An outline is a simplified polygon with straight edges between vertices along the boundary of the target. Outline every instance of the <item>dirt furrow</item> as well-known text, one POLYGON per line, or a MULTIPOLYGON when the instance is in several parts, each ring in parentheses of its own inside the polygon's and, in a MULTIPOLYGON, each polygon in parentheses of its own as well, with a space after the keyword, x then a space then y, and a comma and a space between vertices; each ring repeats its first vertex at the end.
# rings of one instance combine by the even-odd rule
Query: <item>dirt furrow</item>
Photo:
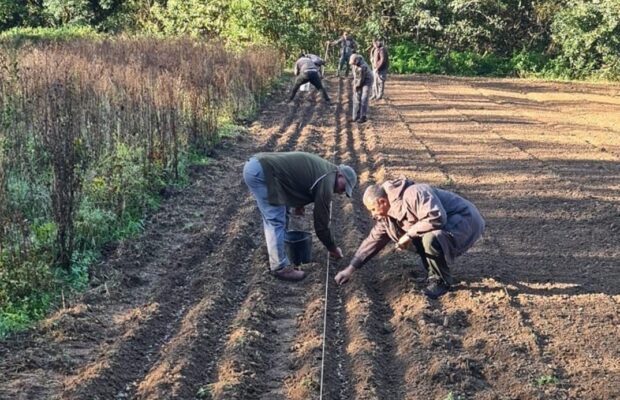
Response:
POLYGON ((197 371, 184 367, 188 362, 187 348, 202 344, 195 340, 196 331, 204 315, 212 313, 224 315, 237 307, 228 294, 234 292, 241 282, 230 279, 230 275, 240 277, 244 271, 242 263, 218 265, 214 275, 212 265, 204 263, 206 246, 204 242, 209 242, 214 252, 221 246, 230 247, 232 242, 239 250, 254 244, 248 236, 243 237, 236 232, 229 232, 230 225, 246 219, 241 215, 238 200, 245 191, 245 186, 239 181, 241 158, 226 161, 236 163, 238 167, 228 173, 236 178, 227 177, 223 182, 240 182, 228 190, 221 203, 224 208, 221 214, 210 215, 204 226, 212 233, 203 240, 195 240, 184 245, 177 254, 168 256, 170 274, 149 303, 154 309, 152 316, 144 320, 133 330, 120 335, 111 346, 105 346, 101 351, 102 356, 87 366, 68 383, 69 389, 65 394, 66 398, 82 397, 86 395, 103 397, 110 396, 133 396, 135 391, 141 397, 158 397, 158 393, 163 390, 185 374, 197 371), (125 365, 132 365, 131 371, 121 372, 125 365), (230 234, 221 236, 222 231, 230 234))
MULTIPOLYGON (((438 386, 440 390, 435 392, 434 396, 441 395, 441 386, 452 386, 459 393, 470 394, 475 391, 480 391, 489 385, 481 374, 482 366, 474 363, 477 353, 462 349, 461 341, 463 333, 458 328, 462 326, 467 327, 467 315, 457 308, 458 319, 453 323, 451 314, 445 310, 443 306, 434 303, 426 304, 424 299, 418 294, 414 295, 403 295, 402 292, 408 293, 407 286, 403 286, 400 291, 393 291, 391 298, 394 308, 399 314, 397 320, 408 322, 397 328, 397 333, 404 343, 410 342, 409 347, 428 350, 417 352, 418 367, 408 378, 415 376, 430 376, 430 381, 442 384, 438 386), (442 349, 447 353, 456 353, 456 357, 447 356, 443 354, 442 349), (436 356, 432 354, 437 352, 442 355, 436 356), (428 366, 424 369, 419 369, 423 365, 428 366)), ((399 118, 407 127, 403 133, 413 133, 401 114, 399 118)), ((448 180, 454 181, 444 167, 439 169, 448 180)), ((530 341, 537 354, 541 353, 536 340, 530 341)), ((536 337, 529 328, 524 328, 526 337, 536 337)), ((523 318, 518 314, 516 319, 523 325, 523 318)), ((395 281, 387 287, 400 286, 395 281)), ((415 282, 408 282, 409 287, 415 287, 415 282)), ((433 164, 437 166, 441 162, 434 159, 433 164)), ((416 141, 421 141, 416 135, 412 134, 416 141)), ((403 146, 403 151, 408 152, 407 146, 403 146)), ((404 139, 402 143, 411 143, 404 139)), ((386 110, 387 114, 392 110, 386 110)), ((405 379, 409 382, 413 379, 405 379)), ((511 312, 509 307, 506 311, 511 312)))
MULTIPOLYGON (((352 283, 338 290, 343 292, 345 315, 344 325, 346 338, 345 343, 347 353, 351 361, 351 379, 350 396, 357 399, 402 398, 402 379, 400 363, 393 353, 394 345, 391 325, 386 321, 392 312, 376 285, 376 279, 363 270, 352 283)), ((343 162, 352 166, 358 173, 360 187, 352 201, 338 199, 334 207, 338 209, 334 222, 339 238, 343 236, 348 252, 344 260, 348 260, 363 238, 365 225, 362 215, 364 209, 361 200, 361 191, 366 187, 370 178, 374 180, 375 156, 368 152, 365 134, 365 127, 347 122, 340 134, 344 136, 338 145, 337 163, 343 162)), ((348 101, 352 103, 352 93, 349 84, 346 90, 348 101)))
MULTIPOLYGON (((488 303, 500 310, 499 321, 516 321, 518 329, 502 333, 500 337, 520 332, 520 339, 512 344, 515 350, 492 353, 493 357, 503 358, 516 368, 514 376, 519 376, 528 384, 519 387, 530 396, 541 398, 565 398, 568 388, 574 386, 578 387, 566 372, 566 363, 561 354, 551 351, 550 344, 556 339, 548 336, 548 329, 535 322, 530 316, 537 311, 523 305, 530 296, 518 294, 528 288, 513 280, 528 276, 530 280, 537 280, 527 260, 515 258, 513 247, 506 245, 519 236, 519 231, 515 229, 519 225, 522 232, 530 231, 527 219, 519 218, 515 220, 503 218, 494 223, 488 219, 489 225, 484 243, 497 251, 488 253, 497 260, 488 259, 488 263, 496 267, 487 271, 490 275, 509 282, 507 291, 502 283, 493 280, 485 282, 485 286, 495 286, 497 294, 502 297, 502 288, 509 303, 505 306, 497 307, 498 301, 488 296, 481 297, 482 304, 488 303), (548 388, 538 387, 533 383, 545 376, 552 377, 562 383, 548 388), (527 355, 519 355, 527 349, 527 355), (528 346, 519 345, 520 341, 528 346)), ((488 132, 462 131, 458 137, 451 130, 443 131, 440 125, 435 131, 419 133, 432 142, 432 147, 439 154, 438 159, 452 168, 459 166, 455 171, 455 180, 462 187, 468 188, 468 192, 472 195, 475 203, 481 205, 483 210, 501 210, 501 207, 510 207, 508 202, 497 202, 497 198, 487 200, 476 186, 479 181, 474 171, 480 169, 481 160, 464 158, 457 152, 447 151, 451 148, 448 141, 437 141, 437 136, 453 135, 461 149, 469 147, 479 149, 480 154, 498 154, 499 147, 496 142, 488 140, 488 132), (489 147, 493 148, 493 152, 486 151, 489 147)), ((580 265, 573 262, 560 266, 554 259, 552 267, 562 268, 562 274, 555 274, 555 279, 561 282, 568 271, 577 270, 580 265)), ((496 197, 506 199, 518 187, 512 187, 512 179, 507 179, 501 187, 506 192, 496 197)), ((502 371, 494 371, 488 368, 481 368, 486 376, 503 375, 502 371)), ((558 253, 544 258, 538 262, 549 267, 548 260, 562 256, 558 253)), ((580 293, 579 287, 574 288, 569 285, 563 291, 568 294, 580 293)), ((562 190, 562 185, 557 183, 551 185, 547 184, 547 190, 562 190)), ((546 267, 547 277, 560 270, 555 268, 551 271, 546 267)), ((443 107, 449 107, 450 102, 444 99, 439 102, 443 107)), ((471 291, 479 288, 471 284, 464 284, 471 291)), ((561 252, 564 248, 559 240, 556 251, 561 252)), ((584 206, 580 219, 584 218, 588 214, 584 206)), ((589 231, 575 226, 575 232, 589 231)), ((496 378, 490 388, 490 394, 497 383, 496 378)), ((597 288, 606 290, 604 286, 590 286, 590 289, 597 288)), ((547 251, 550 243, 554 243, 553 239, 547 239, 547 251)), ((532 168, 528 167, 523 169, 531 174, 532 168)), ((416 117, 424 117, 421 111, 416 117)), ((477 320, 476 326, 484 325, 477 320)), ((494 344, 493 349, 498 350, 498 345, 494 344)), ((538 206, 530 200, 528 204, 538 206)), ((478 392, 485 393, 482 387, 478 392)), ((608 303, 608 309, 614 307, 608 303)), ((482 347, 483 352, 490 351, 482 347)), ((489 316, 488 311, 482 315, 489 316)), ((587 243, 586 237, 581 238, 587 243)), ((484 335, 479 338, 484 341, 484 335)), ((490 179, 491 175, 483 178, 490 179)), ((513 381, 512 385, 519 384, 513 381)), ((461 301, 463 305, 468 303, 461 301)))
POLYGON ((173 398, 190 398, 197 393, 198 382, 213 373, 213 362, 221 353, 220 345, 234 315, 241 306, 243 299, 247 297, 248 284, 252 250, 260 245, 254 238, 259 231, 258 224, 248 223, 255 204, 247 198, 243 203, 237 204, 238 210, 230 214, 232 223, 223 231, 225 240, 217 246, 216 250, 203 261, 202 268, 205 273, 192 277, 191 286, 198 290, 194 297, 201 300, 186 311, 181 325, 181 329, 161 346, 158 359, 145 377, 134 383, 135 389, 128 394, 130 398, 150 399, 173 398))
MULTIPOLYGON (((617 219, 616 202, 594 201, 574 184, 564 179, 560 181, 550 173, 544 163, 540 163, 518 148, 500 138, 496 141, 497 134, 483 129, 469 129, 467 124, 456 127, 452 124, 429 127, 420 123, 410 115, 408 123, 414 127, 421 126, 417 134, 439 150, 442 162, 457 172, 459 185, 467 182, 469 193, 482 194, 488 183, 501 176, 505 183, 500 187, 502 194, 496 197, 495 193, 480 197, 481 206, 497 210, 505 216, 499 219, 500 227, 506 219, 512 223, 510 230, 501 229, 497 233, 510 253, 532 253, 532 249, 538 249, 536 256, 526 261, 541 266, 530 271, 531 277, 535 279, 540 272, 544 277, 558 273, 560 277, 566 274, 565 262, 572 262, 566 259, 566 246, 578 248, 586 242, 598 257, 587 262, 586 268, 602 265, 605 270, 612 271, 610 250, 615 248, 608 234, 609 223, 617 219), (494 158, 513 161, 504 165, 495 163, 491 164, 472 155, 476 153, 489 154, 494 158), (556 228, 558 221, 571 220, 571 233, 567 234, 566 230, 556 228), (540 246, 542 234, 547 242, 544 248, 540 246), (593 242, 590 237, 598 237, 593 242), (582 199, 576 200, 576 195, 582 199)), ((454 109, 450 102, 444 100, 442 107, 454 109)), ((603 280, 599 280, 595 285, 610 286, 603 280)), ((603 278, 600 274, 592 274, 593 279, 603 278)), ((414 114, 420 119, 422 114, 414 114)), ((460 115, 457 109, 453 114, 460 115)))
MULTIPOLYGON (((599 147, 592 151, 585 146, 565 141, 570 136, 563 132, 557 133, 557 126, 550 126, 547 122, 533 119, 529 115, 523 116, 519 112, 506 111, 506 107, 502 106, 490 99, 473 85, 468 85, 478 96, 476 100, 484 114, 472 109, 462 108, 462 102, 443 97, 424 84, 430 95, 440 104, 451 104, 454 110, 482 130, 493 133, 501 139, 525 154, 534 161, 540 163, 549 174, 560 180, 567 186, 567 190, 577 190, 586 198, 593 198, 603 201, 618 201, 618 196, 600 187, 620 189, 620 168, 617 163, 618 158, 601 151, 599 147), (514 123, 508 118, 514 118, 521 123, 531 124, 526 136, 521 132, 517 134, 512 133, 511 127, 514 123), (566 148, 576 146, 569 152, 578 155, 579 159, 566 159, 566 148), (549 141, 558 138, 558 146, 550 146, 549 141), (581 161, 585 159, 597 160, 596 165, 588 165, 593 161, 581 161), (488 115, 488 111, 495 113, 498 117, 488 115), (583 174, 587 170, 595 171, 595 173, 583 174), (544 136, 544 142, 539 141, 544 136), (489 110, 488 104, 492 106, 489 110)), ((578 143, 587 143, 583 138, 588 136, 582 133, 578 135, 572 135, 578 143)), ((610 139, 605 143, 610 144, 614 142, 610 139)), ((616 213, 620 213, 620 208, 616 208, 616 213)))
MULTIPOLYGON (((323 299, 327 293, 326 306, 327 310, 324 342, 325 350, 325 359, 321 359, 323 370, 323 382, 322 391, 324 399, 340 399, 351 398, 351 392, 350 388, 352 376, 351 365, 351 360, 345 349, 346 334, 343 325, 345 309, 342 294, 333 281, 339 263, 331 260, 329 275, 325 269, 328 260, 326 258, 323 267, 325 276, 322 281, 323 287, 327 292, 322 294, 323 299)), ((338 153, 342 138, 342 132, 341 127, 346 124, 348 103, 346 93, 347 79, 336 78, 328 81, 332 84, 336 80, 336 95, 331 94, 332 98, 336 98, 335 110, 333 120, 333 127, 325 131, 323 139, 323 149, 319 154, 334 163, 338 163, 338 153)), ((340 206, 335 200, 332 205, 332 218, 331 225, 338 245, 345 251, 343 238, 336 230, 336 216, 339 211, 335 209, 340 206)), ((323 333, 323 326, 321 326, 321 336, 323 333)))

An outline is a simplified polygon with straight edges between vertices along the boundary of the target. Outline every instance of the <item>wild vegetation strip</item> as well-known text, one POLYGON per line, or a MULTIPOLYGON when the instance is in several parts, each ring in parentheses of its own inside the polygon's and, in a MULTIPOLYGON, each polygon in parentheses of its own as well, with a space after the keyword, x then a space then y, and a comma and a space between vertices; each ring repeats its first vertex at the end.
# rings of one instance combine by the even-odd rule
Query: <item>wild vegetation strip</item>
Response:
POLYGON ((216 43, 201 43, 187 39, 167 40, 145 39, 104 39, 97 41, 78 40, 64 43, 0 49, 0 184, 0 335, 24 325, 40 316, 76 288, 83 289, 92 273, 88 268, 98 257, 104 244, 139 232, 143 227, 142 219, 145 212, 155 207, 170 188, 186 179, 188 162, 202 160, 219 140, 220 124, 246 118, 256 109, 258 97, 280 73, 279 63, 265 61, 277 57, 277 51, 259 47, 233 52, 216 43))

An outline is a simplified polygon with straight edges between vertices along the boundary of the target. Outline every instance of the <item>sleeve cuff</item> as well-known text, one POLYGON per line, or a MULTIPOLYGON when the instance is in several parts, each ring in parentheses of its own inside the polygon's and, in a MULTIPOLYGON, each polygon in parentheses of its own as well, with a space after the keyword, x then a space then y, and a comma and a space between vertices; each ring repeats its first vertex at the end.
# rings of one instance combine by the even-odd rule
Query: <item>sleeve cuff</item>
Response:
POLYGON ((355 257, 348 263, 356 269, 360 269, 363 265, 364 264, 360 258, 355 257))

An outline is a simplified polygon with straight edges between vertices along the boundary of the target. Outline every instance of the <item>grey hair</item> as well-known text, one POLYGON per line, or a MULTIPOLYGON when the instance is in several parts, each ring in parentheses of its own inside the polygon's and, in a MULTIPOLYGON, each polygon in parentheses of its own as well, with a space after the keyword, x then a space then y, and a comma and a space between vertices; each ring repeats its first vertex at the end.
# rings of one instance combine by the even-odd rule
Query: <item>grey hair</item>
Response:
POLYGON ((381 184, 375 184, 368 187, 365 191, 363 196, 363 200, 364 204, 372 204, 376 203, 379 198, 387 198, 387 195, 381 184))

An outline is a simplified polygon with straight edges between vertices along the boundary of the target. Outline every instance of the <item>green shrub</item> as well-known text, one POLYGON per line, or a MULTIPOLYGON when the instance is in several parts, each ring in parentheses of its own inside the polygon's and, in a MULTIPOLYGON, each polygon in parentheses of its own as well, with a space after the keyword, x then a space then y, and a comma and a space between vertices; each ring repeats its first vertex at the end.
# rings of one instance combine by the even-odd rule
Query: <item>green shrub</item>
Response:
POLYGON ((430 47, 409 42, 401 42, 390 49, 390 63, 392 71, 399 73, 434 73, 473 76, 482 75, 491 75, 500 76, 513 73, 508 59, 490 53, 481 55, 470 51, 451 51, 443 55, 436 49, 430 47))
POLYGON ((90 39, 103 38, 104 36, 91 27, 87 26, 65 25, 56 28, 38 27, 17 27, 0 33, 0 42, 9 43, 16 45, 21 45, 26 42, 49 42, 68 41, 76 39, 90 39))
POLYGON ((573 78, 584 78, 590 76, 597 76, 618 79, 620 75, 620 8, 617 0, 602 0, 594 2, 587 0, 572 0, 569 5, 560 11, 554 19, 552 26, 553 39, 560 46, 559 59, 559 65, 564 66, 563 72, 573 78))
POLYGON ((440 55, 437 50, 423 45, 417 45, 411 42, 402 42, 395 45, 390 48, 390 66, 393 71, 401 74, 408 73, 444 73, 440 55))
POLYGON ((9 249, 0 254, 0 337, 11 331, 24 328, 32 321, 41 318, 47 311, 51 303, 56 282, 49 266, 51 262, 50 253, 44 249, 50 245, 49 234, 54 234, 53 227, 47 226, 36 232, 34 236, 41 235, 35 242, 36 247, 28 249, 9 249))
POLYGON ((541 53, 530 51, 522 51, 514 54, 509 61, 510 68, 516 76, 526 77, 526 76, 539 74, 543 72, 549 63, 549 57, 541 53))

